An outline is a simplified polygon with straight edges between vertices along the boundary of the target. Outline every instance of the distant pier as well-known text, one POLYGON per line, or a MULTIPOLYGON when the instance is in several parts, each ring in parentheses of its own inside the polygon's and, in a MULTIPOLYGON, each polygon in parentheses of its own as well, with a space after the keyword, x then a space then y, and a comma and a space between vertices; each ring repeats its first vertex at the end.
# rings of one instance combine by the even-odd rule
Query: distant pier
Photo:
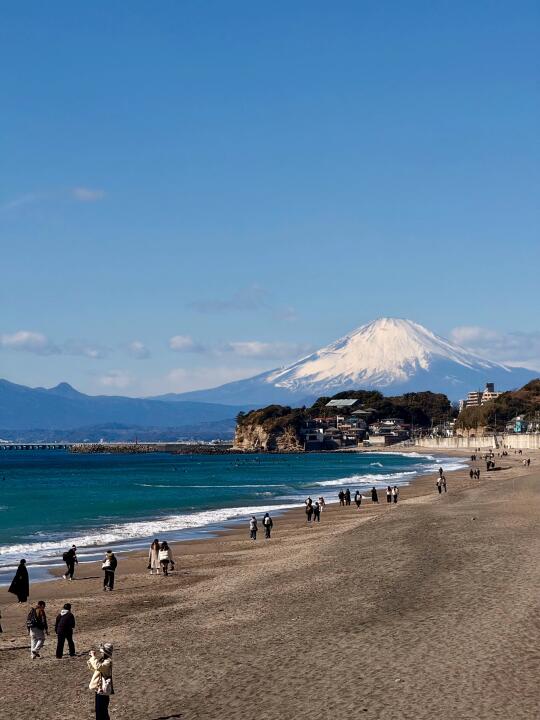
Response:
POLYGON ((72 443, 0 443, 0 451, 29 450, 50 450, 71 449, 72 443))

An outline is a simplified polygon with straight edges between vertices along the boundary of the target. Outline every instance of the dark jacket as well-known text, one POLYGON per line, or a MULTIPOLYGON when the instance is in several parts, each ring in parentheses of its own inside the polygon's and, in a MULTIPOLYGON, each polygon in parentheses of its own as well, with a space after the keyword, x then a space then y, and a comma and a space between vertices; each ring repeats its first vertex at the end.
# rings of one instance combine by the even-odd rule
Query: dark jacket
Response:
POLYGON ((19 600, 26 601, 29 595, 29 578, 27 569, 25 564, 21 563, 18 567, 16 573, 8 590, 9 592, 18 596, 19 600))
POLYGON ((64 609, 57 615, 55 623, 55 631, 57 634, 61 634, 65 635, 70 633, 74 630, 75 626, 75 620, 74 616, 71 612, 64 609))

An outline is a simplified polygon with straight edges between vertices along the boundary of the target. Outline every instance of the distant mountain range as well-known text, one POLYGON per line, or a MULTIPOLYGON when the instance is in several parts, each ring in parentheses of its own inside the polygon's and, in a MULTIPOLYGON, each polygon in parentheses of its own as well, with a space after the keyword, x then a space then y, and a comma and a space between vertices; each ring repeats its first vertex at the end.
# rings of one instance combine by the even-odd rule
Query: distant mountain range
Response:
POLYGON ((482 388, 486 382, 494 382, 498 390, 508 390, 523 386, 539 374, 524 368, 509 367, 480 357, 436 335, 421 325, 405 319, 382 318, 361 327, 335 342, 288 366, 263 373, 254 377, 210 389, 143 399, 114 396, 90 396, 79 392, 65 382, 49 389, 27 387, 0 380, 0 436, 11 438, 19 432, 21 437, 31 429, 33 438, 65 434, 65 439, 94 438, 102 432, 108 440, 108 433, 125 438, 141 434, 168 439, 231 437, 237 413, 274 403, 299 406, 312 403, 317 397, 354 389, 374 389, 390 394, 427 390, 444 393, 453 400, 463 397, 468 391, 482 388))
POLYGON ((231 435, 234 427, 234 419, 239 411, 249 409, 245 403, 239 406, 189 401, 169 402, 152 399, 141 399, 116 396, 90 396, 79 392, 65 382, 49 389, 25 387, 0 379, 0 436, 9 438, 20 437, 30 437, 30 430, 34 439, 63 435, 63 439, 82 439, 90 434, 94 437, 99 434, 101 426, 105 430, 113 424, 123 425, 125 435, 133 428, 133 436, 146 429, 167 429, 171 439, 196 437, 204 440, 214 436, 231 435), (75 436, 66 432, 75 430, 75 436))
POLYGON ((251 378, 230 383, 208 390, 202 390, 166 397, 169 401, 173 399, 233 404, 241 401, 259 406, 270 403, 307 404, 317 397, 349 389, 374 389, 390 394, 428 390, 445 393, 451 400, 457 400, 471 390, 482 388, 486 382, 494 382, 498 390, 516 389, 539 375, 525 368, 510 367, 483 358, 435 334, 421 325, 407 319, 381 318, 359 328, 331 344, 288 366, 266 372, 251 378))

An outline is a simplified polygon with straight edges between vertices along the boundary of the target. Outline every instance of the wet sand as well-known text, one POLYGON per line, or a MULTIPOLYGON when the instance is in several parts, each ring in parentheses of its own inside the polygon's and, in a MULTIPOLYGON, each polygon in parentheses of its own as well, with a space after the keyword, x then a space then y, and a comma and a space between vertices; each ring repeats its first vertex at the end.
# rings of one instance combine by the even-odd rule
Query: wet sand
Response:
POLYGON ((175 544, 177 571, 167 578, 148 575, 145 556, 135 553, 120 557, 114 593, 103 593, 99 564, 79 565, 76 582, 55 581, 32 586, 31 600, 46 599, 50 625, 63 602, 71 601, 78 625, 76 633, 77 658, 54 659, 55 634, 51 633, 40 660, 31 661, 24 623, 28 609, 2 589, 0 604, 4 634, 0 638, 0 716, 5 720, 24 718, 35 720, 92 718, 93 701, 86 664, 87 650, 105 640, 114 642, 115 695, 111 701, 111 718, 140 720, 238 718, 357 718, 436 720, 535 718, 540 715, 539 646, 540 536, 540 453, 530 452, 531 468, 523 469, 520 455, 495 460, 509 469, 488 473, 481 461, 482 479, 470 481, 467 470, 448 474, 448 494, 437 495, 434 477, 421 478, 402 490, 398 505, 364 503, 360 511, 354 507, 327 506, 319 525, 308 527, 302 510, 292 510, 276 520, 272 540, 249 541, 247 528, 230 530, 211 540, 175 544))

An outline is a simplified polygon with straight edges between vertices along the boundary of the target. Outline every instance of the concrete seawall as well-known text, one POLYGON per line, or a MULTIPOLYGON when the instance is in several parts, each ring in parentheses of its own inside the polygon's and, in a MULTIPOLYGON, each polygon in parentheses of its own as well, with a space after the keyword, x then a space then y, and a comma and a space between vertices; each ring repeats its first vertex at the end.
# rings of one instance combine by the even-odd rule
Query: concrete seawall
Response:
POLYGON ((494 435, 476 436, 472 437, 460 436, 444 438, 423 438, 415 441, 415 446, 436 449, 491 449, 504 446, 510 449, 540 449, 540 433, 525 433, 523 434, 497 434, 496 439, 494 435))

